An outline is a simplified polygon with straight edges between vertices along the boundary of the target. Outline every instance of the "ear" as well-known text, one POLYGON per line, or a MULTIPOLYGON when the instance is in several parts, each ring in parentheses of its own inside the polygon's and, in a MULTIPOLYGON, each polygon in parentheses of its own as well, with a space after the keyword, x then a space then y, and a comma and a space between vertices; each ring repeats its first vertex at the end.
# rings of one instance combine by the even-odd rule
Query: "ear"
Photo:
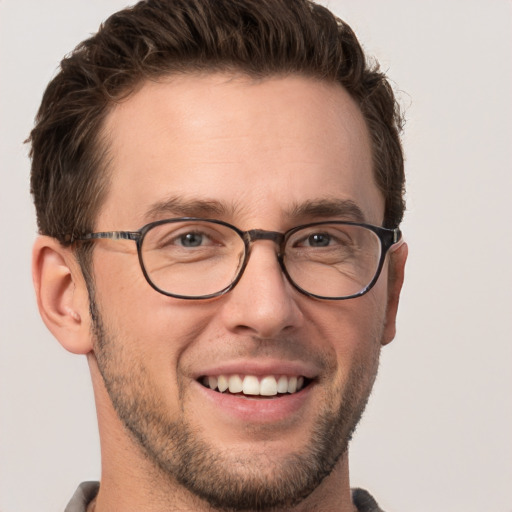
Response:
POLYGON ((404 279, 404 274, 405 266, 408 254, 408 247, 406 243, 402 243, 397 249, 390 253, 388 267, 388 275, 387 304, 385 325, 381 344, 385 345, 391 342, 394 338, 396 334, 396 318, 398 309, 400 294, 404 279))
POLYGON ((62 246, 57 239, 45 236, 39 236, 33 246, 32 272, 38 307, 43 321, 62 346, 72 353, 85 354, 92 350, 92 340, 90 327, 89 300, 87 289, 80 267, 71 248, 62 246))

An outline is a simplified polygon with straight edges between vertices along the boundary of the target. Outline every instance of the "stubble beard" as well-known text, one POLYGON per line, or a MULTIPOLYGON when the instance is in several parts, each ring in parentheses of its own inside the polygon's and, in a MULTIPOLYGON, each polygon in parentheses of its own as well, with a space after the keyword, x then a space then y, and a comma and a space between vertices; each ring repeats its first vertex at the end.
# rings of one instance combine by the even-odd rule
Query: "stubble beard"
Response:
POLYGON ((123 357, 122 345, 105 328, 91 292, 90 307, 95 340, 95 354, 99 370, 116 413, 145 457, 172 486, 178 484, 219 511, 267 511, 290 508, 298 504, 310 495, 332 471, 346 450, 353 433, 363 413, 377 373, 379 353, 376 349, 372 369, 366 364, 353 365, 343 392, 337 388, 317 419, 306 446, 285 457, 258 456, 257 445, 251 454, 234 454, 229 449, 223 452, 215 449, 183 418, 174 420, 165 412, 151 388, 151 377, 145 367, 123 357))

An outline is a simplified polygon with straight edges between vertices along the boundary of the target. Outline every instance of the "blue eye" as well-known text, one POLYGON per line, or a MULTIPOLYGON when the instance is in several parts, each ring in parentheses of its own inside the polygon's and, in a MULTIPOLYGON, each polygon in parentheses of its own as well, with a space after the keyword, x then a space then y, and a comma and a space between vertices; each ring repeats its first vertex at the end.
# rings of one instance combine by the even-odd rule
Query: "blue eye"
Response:
POLYGON ((310 247, 325 247, 329 245, 331 241, 331 236, 324 233, 316 233, 311 235, 307 238, 307 242, 310 247))
POLYGON ((203 234, 199 233, 190 232, 179 236, 179 243, 184 247, 197 247, 201 246, 203 242, 204 236, 203 234))

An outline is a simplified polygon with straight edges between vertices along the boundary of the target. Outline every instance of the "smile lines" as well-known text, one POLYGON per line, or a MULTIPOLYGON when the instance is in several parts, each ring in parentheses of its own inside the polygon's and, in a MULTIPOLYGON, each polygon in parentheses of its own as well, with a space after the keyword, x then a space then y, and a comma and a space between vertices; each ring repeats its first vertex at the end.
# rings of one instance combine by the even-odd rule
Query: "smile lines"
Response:
POLYGON ((204 376, 200 381, 205 386, 213 390, 223 393, 227 391, 232 394, 241 393, 245 395, 258 396, 274 396, 278 394, 294 393, 300 391, 304 386, 307 380, 302 376, 282 376, 276 377, 271 375, 262 377, 261 379, 256 376, 250 375, 243 376, 235 374, 235 375, 204 376))

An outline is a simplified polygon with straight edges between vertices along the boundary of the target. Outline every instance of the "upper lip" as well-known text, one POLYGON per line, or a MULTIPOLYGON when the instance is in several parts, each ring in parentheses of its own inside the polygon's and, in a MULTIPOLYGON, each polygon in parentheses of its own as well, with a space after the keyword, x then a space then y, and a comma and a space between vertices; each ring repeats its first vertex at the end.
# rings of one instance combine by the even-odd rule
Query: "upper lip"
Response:
POLYGON ((300 361, 272 360, 234 360, 215 364, 211 364, 193 372, 192 377, 196 380, 204 376, 233 375, 252 375, 260 377, 271 375, 278 376, 284 375, 289 376, 302 376, 313 380, 318 374, 320 370, 311 363, 300 361))

